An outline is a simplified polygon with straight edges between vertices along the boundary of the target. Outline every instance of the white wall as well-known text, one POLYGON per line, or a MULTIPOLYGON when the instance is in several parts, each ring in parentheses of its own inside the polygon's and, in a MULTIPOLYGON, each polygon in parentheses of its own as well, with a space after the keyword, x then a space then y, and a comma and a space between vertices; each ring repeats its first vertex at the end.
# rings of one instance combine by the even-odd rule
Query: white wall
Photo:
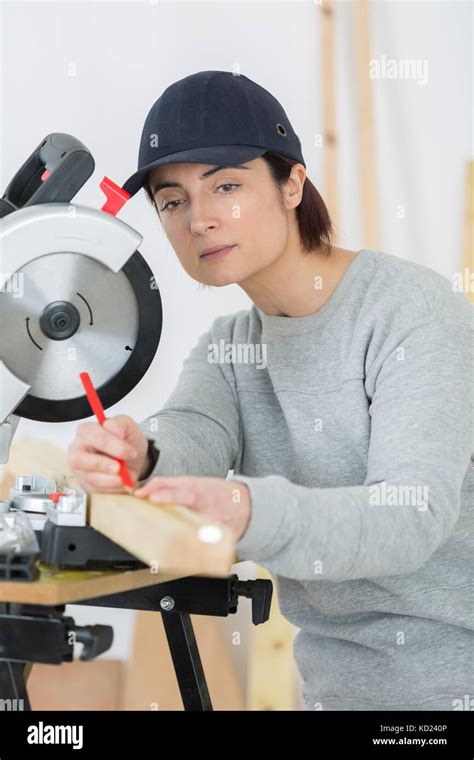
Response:
MULTIPOLYGON (((301 139, 310 178, 322 190, 322 149, 314 147, 314 136, 322 132, 320 10, 318 2, 175 2, 18 2, 2 2, 0 183, 3 188, 44 135, 54 131, 71 132, 93 151, 97 170, 75 201, 99 208, 104 201, 98 184, 105 174, 121 185, 134 170, 142 124, 150 107, 169 83, 202 69, 232 70, 238 64, 241 72, 270 90, 282 103, 301 139)), ((381 249, 429 266, 448 276, 459 270, 462 241, 464 163, 472 151, 472 23, 470 2, 390 2, 371 2, 372 57, 426 59, 429 81, 379 79, 373 81, 381 249), (404 219, 397 218, 398 206, 404 206, 404 219)), ((143 192, 129 201, 119 216, 144 234, 142 251, 156 273, 164 304, 164 328, 160 347, 152 367, 136 389, 108 413, 127 413, 140 420, 160 408, 175 384, 184 357, 215 316, 250 306, 249 298, 235 286, 203 290, 182 271, 143 192)), ((341 206, 340 245, 356 250, 366 246, 361 233, 358 181, 357 129, 354 73, 353 2, 335 2, 337 59, 336 76, 341 206)), ((52 426, 23 420, 16 436, 45 437, 64 445, 74 436, 75 423, 52 426)), ((113 656, 125 656, 130 642, 123 612, 124 626, 113 656)), ((99 616, 74 607, 78 622, 99 616)))

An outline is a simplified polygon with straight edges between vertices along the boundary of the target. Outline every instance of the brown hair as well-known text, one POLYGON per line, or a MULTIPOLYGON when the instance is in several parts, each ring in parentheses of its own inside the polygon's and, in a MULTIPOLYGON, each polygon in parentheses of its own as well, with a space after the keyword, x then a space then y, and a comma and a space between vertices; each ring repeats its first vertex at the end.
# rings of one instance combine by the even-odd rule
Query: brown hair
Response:
MULTIPOLYGON (((307 252, 316 251, 330 255, 334 233, 331 219, 327 208, 320 194, 308 177, 306 177, 303 187, 302 199, 296 209, 297 218, 302 245, 307 252)), ((266 152, 261 156, 268 165, 271 177, 280 193, 290 174, 292 166, 298 163, 297 161, 273 152, 266 152)), ((156 209, 161 220, 158 210, 147 180, 144 185, 144 190, 149 201, 156 209)))

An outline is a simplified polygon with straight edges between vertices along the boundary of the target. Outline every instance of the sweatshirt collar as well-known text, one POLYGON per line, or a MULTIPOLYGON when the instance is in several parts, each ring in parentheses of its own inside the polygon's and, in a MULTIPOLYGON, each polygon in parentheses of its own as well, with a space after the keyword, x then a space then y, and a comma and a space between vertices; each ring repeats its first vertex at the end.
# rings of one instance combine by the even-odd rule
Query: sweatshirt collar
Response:
POLYGON ((269 315, 264 313, 255 303, 253 307, 260 317, 262 328, 262 335, 291 336, 303 334, 321 326, 332 316, 342 301, 348 289, 352 283, 365 259, 371 252, 362 248, 348 266, 331 296, 317 312, 299 317, 293 317, 269 315))

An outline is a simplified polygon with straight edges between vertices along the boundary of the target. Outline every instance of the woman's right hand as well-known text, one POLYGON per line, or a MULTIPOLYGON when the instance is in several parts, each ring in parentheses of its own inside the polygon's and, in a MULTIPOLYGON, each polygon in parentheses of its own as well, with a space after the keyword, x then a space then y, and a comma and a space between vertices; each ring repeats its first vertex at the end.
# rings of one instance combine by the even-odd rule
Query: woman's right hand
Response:
POLYGON ((107 419, 102 426, 96 422, 86 422, 78 425, 75 438, 68 448, 68 462, 77 478, 80 487, 87 492, 107 492, 122 493, 126 492, 119 475, 119 464, 113 457, 123 458, 136 487, 141 473, 145 470, 148 460, 148 442, 135 420, 125 415, 119 415, 107 419))

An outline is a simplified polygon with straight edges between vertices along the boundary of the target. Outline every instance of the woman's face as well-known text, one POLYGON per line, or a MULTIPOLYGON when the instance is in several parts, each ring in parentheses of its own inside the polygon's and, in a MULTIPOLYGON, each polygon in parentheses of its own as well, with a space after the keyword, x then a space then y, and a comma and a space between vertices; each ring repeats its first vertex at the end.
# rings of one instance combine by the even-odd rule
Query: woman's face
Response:
MULTIPOLYGON (((288 239, 290 221, 288 211, 298 205, 301 194, 292 192, 288 201, 281 196, 271 177, 265 160, 260 157, 237 167, 218 167, 214 165, 197 163, 176 163, 157 167, 151 171, 148 180, 166 235, 184 269, 195 281, 217 287, 241 282, 272 264, 284 252, 288 239), (227 254, 214 260, 202 258, 203 250, 217 246, 234 246, 227 254), (160 188, 163 183, 175 185, 160 188)), ((297 190, 305 169, 302 165, 298 165, 303 172, 295 172, 297 190)))

